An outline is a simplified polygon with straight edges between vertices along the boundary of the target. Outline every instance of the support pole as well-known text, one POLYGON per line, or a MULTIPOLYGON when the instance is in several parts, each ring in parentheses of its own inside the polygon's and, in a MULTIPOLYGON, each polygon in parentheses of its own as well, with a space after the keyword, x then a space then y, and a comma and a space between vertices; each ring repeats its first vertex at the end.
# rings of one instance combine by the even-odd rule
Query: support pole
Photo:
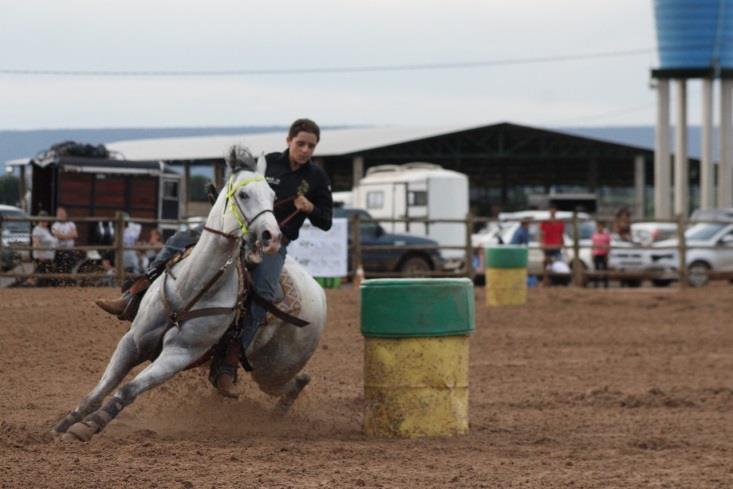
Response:
POLYGON ((733 121, 731 117, 732 106, 732 96, 733 80, 727 79, 721 79, 721 103, 720 112, 721 116, 720 131, 720 136, 721 156, 718 169, 718 207, 724 208, 733 206, 732 185, 731 167, 733 164, 733 121))
POLYGON ((676 113, 675 136, 675 149, 674 160, 675 164, 674 173, 674 214, 687 216, 689 213, 689 187, 687 129, 687 88, 685 79, 679 79, 675 81, 676 87, 676 113))
POLYGON ((191 177, 190 162, 186 161, 184 164, 184 176, 183 189, 184 205, 185 217, 190 217, 190 181, 191 177))
POLYGON ((30 207, 30 202, 27 201, 26 196, 27 189, 26 186, 26 165, 20 165, 19 190, 19 198, 20 208, 32 215, 33 211, 30 207))
POLYGON ((357 187, 364 174, 364 158, 360 156, 355 156, 352 161, 352 179, 353 187, 357 187))
POLYGON ((655 204, 654 215, 656 219, 672 219, 670 196, 671 181, 669 141, 670 120, 669 107, 669 79, 657 79, 657 119, 655 143, 655 167, 654 178, 655 204))
POLYGON ((123 212, 117 210, 115 217, 115 234, 114 238, 115 252, 115 262, 117 285, 120 286, 123 284, 125 278, 124 259, 123 255, 124 253, 124 243, 123 239, 125 224, 125 217, 123 212))
POLYGON ((700 200, 699 207, 702 209, 709 209, 714 207, 715 203, 714 194, 714 179, 712 155, 713 108, 713 79, 707 78, 702 81, 703 94, 702 107, 702 142, 700 168, 700 200))
POLYGON ((635 191, 634 214, 636 219, 643 219, 646 213, 645 202, 645 189, 646 185, 645 176, 645 159, 643 155, 636 155, 634 159, 634 185, 635 191))

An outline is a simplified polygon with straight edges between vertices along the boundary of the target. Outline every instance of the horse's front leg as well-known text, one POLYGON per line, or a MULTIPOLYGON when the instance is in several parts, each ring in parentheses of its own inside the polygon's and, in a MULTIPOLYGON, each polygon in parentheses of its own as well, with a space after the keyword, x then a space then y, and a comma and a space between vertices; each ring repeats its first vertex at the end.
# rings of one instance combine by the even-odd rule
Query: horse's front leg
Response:
POLYGON ((138 395, 165 382, 199 358, 206 352, 207 347, 191 347, 185 348, 178 346, 166 346, 157 359, 141 372, 131 381, 119 389, 102 407, 70 427, 64 436, 64 440, 74 440, 87 441, 91 439, 93 435, 103 430, 108 423, 117 416, 122 409, 134 401, 138 395))
POLYGON ((144 361, 134 340, 132 332, 128 331, 120 340, 98 384, 82 399, 77 407, 70 412, 55 425, 52 432, 57 433, 65 433, 69 427, 80 421, 87 415, 100 407, 104 399, 122 380, 132 368, 144 361))

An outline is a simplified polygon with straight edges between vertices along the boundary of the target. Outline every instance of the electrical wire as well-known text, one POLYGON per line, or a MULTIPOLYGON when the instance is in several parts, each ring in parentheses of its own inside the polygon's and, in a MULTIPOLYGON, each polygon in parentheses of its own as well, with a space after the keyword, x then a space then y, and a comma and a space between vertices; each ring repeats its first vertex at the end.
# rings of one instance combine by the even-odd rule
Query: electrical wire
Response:
POLYGON ((107 77, 233 77, 267 75, 343 74, 350 73, 379 72, 414 71, 452 69, 465 69, 498 66, 524 65, 634 56, 650 54, 654 52, 653 48, 625 50, 537 57, 511 58, 494 60, 478 61, 391 65, 302 68, 286 69, 252 69, 230 70, 82 70, 58 69, 0 68, 0 75, 35 76, 107 77))

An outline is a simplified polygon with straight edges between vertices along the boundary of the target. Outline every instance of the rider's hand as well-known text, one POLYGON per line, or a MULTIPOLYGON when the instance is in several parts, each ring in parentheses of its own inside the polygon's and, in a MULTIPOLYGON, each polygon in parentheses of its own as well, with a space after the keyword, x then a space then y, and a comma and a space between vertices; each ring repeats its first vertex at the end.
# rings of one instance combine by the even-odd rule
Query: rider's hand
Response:
POLYGON ((309 201, 306 197, 302 195, 298 195, 294 201, 295 208, 304 213, 309 215, 313 211, 314 207, 313 203, 309 201))

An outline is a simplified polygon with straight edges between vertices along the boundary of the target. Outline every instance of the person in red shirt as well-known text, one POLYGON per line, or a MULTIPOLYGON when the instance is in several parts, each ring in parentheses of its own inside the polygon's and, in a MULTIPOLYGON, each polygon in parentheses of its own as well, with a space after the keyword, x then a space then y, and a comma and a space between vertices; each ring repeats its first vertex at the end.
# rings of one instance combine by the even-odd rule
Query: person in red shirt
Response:
MULTIPOLYGON (((611 234, 606 230, 603 222, 598 221, 596 230, 591 237, 593 247, 592 252, 595 271, 607 271, 608 267, 609 247, 611 243, 611 234)), ((608 276, 604 275, 603 280, 605 288, 608 288, 609 282, 608 276)), ((598 280, 594 280, 594 286, 598 288, 598 280)))
MULTIPOLYGON (((546 272, 548 267, 553 261, 562 259, 562 247, 564 243, 564 222, 560 220, 556 219, 556 207, 550 207, 549 210, 550 215, 548 220, 540 222, 540 241, 545 255, 543 265, 545 272, 546 272)), ((547 273, 545 273, 543 279, 543 284, 548 286, 549 280, 547 273)))

